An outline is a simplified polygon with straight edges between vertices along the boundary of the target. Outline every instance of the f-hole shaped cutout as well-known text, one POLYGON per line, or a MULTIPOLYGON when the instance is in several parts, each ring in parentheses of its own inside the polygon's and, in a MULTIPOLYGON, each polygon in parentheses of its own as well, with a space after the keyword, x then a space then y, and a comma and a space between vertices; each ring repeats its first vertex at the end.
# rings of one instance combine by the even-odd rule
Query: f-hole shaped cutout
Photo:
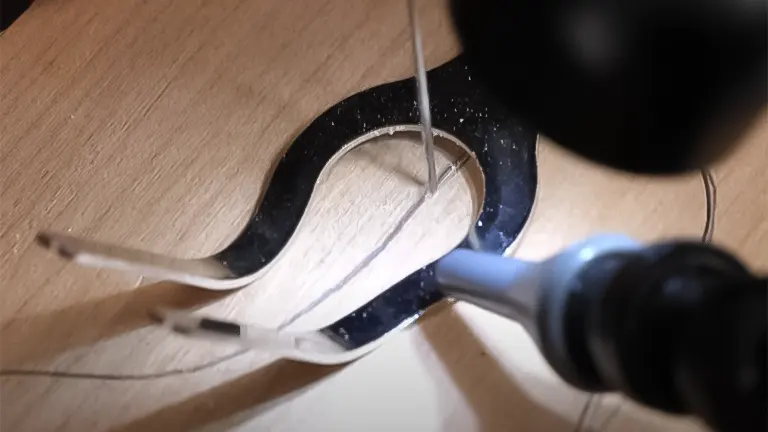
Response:
MULTIPOLYGON (((137 271, 149 277, 162 278, 210 289, 234 289, 248 285, 262 274, 285 247, 297 228, 308 205, 317 180, 327 165, 341 154, 350 143, 375 131, 419 124, 414 79, 407 79, 377 86, 352 95, 329 108, 304 129, 280 158, 261 201, 246 227, 234 242, 215 255, 195 260, 185 260, 48 232, 39 233, 38 240, 40 244, 75 262, 87 266, 137 271)), ((465 58, 461 55, 427 73, 433 124, 435 129, 451 135, 475 156, 483 174, 484 194, 481 211, 474 227, 476 247, 490 253, 503 254, 518 238, 532 211, 537 189, 536 131, 521 123, 475 79, 465 58)), ((443 298, 434 276, 434 263, 430 263, 407 276, 354 312, 319 331, 345 350, 356 350, 413 321, 428 307, 443 298)), ((470 244, 466 238, 458 247, 465 247, 470 244)))
POLYGON ((284 316, 283 325, 301 319, 301 327, 312 326, 316 317, 341 316, 366 302, 413 271, 443 256, 462 242, 480 214, 484 191, 483 176, 478 162, 465 146, 443 131, 435 131, 436 169, 441 180, 436 194, 427 198, 425 187, 427 169, 419 126, 412 125, 374 131, 350 143, 349 150, 324 168, 300 225, 281 257, 255 288, 267 291, 266 296, 281 299, 279 304, 271 307, 293 312, 284 316), (298 273, 290 269, 302 269, 298 273))

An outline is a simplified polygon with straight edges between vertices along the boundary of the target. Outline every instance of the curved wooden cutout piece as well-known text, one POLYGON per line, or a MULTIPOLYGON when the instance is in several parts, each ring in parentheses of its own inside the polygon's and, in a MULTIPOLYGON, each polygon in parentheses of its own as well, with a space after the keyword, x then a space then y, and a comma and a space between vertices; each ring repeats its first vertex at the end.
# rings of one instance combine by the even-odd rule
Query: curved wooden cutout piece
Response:
MULTIPOLYGON (((38 235, 39 243, 82 265, 138 271, 147 276, 166 279, 209 289, 231 289, 243 287, 255 281, 281 254, 298 228, 316 185, 327 167, 348 151, 380 132, 412 129, 419 121, 413 78, 377 86, 353 95, 333 106, 317 118, 298 136, 279 161, 261 202, 242 233, 228 246, 213 256, 192 260, 181 259, 45 232, 38 235)), ((536 132, 520 123, 474 80, 462 55, 428 72, 433 127, 463 145, 476 157, 484 176, 484 201, 475 226, 476 246, 488 252, 504 253, 519 236, 533 208, 537 187, 536 132)), ((364 351, 387 334, 413 321, 428 307, 444 297, 438 290, 432 262, 412 273, 354 312, 318 332, 346 353, 364 351)), ((459 247, 467 247, 466 238, 459 247)))

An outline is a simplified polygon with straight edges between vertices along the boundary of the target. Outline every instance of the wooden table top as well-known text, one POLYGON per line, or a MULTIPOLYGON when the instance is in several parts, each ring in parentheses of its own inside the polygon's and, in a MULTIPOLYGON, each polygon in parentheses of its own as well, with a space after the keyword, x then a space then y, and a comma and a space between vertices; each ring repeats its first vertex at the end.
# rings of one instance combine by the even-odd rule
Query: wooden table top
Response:
MULTIPOLYGON (((410 136, 395 136, 373 146, 365 145, 342 158, 319 188, 295 245, 269 274, 246 290, 224 294, 71 265, 33 244, 35 232, 46 228, 187 258, 210 254, 230 242, 244 225, 277 154, 304 125, 333 103, 364 88, 409 76, 412 71, 405 2, 389 0, 222 1, 40 0, 0 37, 0 131, 2 323, 0 367, 126 375, 192 368, 234 352, 235 347, 171 336, 151 325, 146 312, 156 306, 203 308, 209 313, 272 327, 338 281, 375 246, 418 193, 424 174, 421 152, 410 136)), ((140 382, 4 376, 0 381, 0 427, 3 431, 96 430, 341 430, 571 431, 588 396, 564 385, 549 369, 519 326, 464 303, 440 309, 368 356, 345 367, 325 368, 275 360, 267 354, 252 352, 198 371, 140 382)), ((620 231, 647 240, 700 234, 706 212, 702 184, 698 175, 653 180, 614 172, 575 158, 543 139, 539 145, 540 189, 535 212, 516 253, 523 258, 543 258, 567 244, 597 231, 620 231)), ((374 263, 297 325, 309 329, 336 319, 459 242, 470 219, 473 190, 467 176, 456 176, 422 209, 374 263)), ((732 157, 713 168, 719 189, 715 241, 734 250, 754 269, 768 270, 768 124, 763 116, 732 157)), ((655 414, 613 397, 600 398, 588 417, 591 429, 623 431, 698 430, 693 422, 655 414)), ((421 1, 420 5, 427 62, 431 68, 455 56, 457 48, 443 1, 421 1)))

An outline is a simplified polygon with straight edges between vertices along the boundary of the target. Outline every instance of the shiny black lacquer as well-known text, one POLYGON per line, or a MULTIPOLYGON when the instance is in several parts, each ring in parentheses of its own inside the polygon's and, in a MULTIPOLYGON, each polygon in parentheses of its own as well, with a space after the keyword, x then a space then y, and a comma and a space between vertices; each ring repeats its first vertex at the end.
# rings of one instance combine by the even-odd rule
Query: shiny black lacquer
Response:
MULTIPOLYGON (((382 128, 419 123, 414 79, 408 79, 378 86, 358 93, 336 104, 313 121, 296 139, 280 160, 262 202, 242 234, 216 257, 237 276, 251 274, 266 266, 281 251, 295 231, 310 200, 314 186, 323 169, 343 147, 360 136, 382 128)), ((536 132, 520 123, 474 80, 464 57, 460 56, 428 72, 428 80, 433 126, 454 136, 470 149, 479 162, 485 178, 485 194, 482 211, 475 226, 483 250, 501 253, 507 249, 519 235, 532 210, 537 186, 536 159, 536 132)), ((443 298, 436 285, 433 263, 414 272, 356 311, 326 328, 325 333, 351 349, 373 341, 408 319, 417 317, 428 307, 443 298)))

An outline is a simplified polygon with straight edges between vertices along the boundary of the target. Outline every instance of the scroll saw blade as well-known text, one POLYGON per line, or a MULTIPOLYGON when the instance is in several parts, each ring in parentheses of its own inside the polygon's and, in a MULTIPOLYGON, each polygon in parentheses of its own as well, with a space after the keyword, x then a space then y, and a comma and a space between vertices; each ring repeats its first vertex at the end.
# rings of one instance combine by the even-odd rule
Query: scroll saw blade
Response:
POLYGON ((435 163, 434 144, 430 112, 430 108, 427 84, 427 80, 420 32, 418 26, 418 20, 415 3, 415 0, 408 0, 408 8, 412 39, 415 72, 415 76, 417 83, 417 92, 418 106, 421 123, 421 129, 422 143, 424 147, 428 173, 427 190, 429 195, 434 194, 437 189, 437 176, 435 163))

